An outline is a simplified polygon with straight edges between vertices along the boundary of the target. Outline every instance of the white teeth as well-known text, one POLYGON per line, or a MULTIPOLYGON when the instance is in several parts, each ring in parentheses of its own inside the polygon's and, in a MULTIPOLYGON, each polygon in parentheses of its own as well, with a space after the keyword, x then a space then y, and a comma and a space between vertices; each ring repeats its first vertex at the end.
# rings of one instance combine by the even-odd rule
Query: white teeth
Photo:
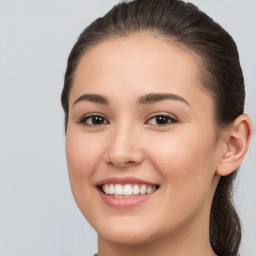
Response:
POLYGON ((101 186, 105 194, 107 194, 115 196, 129 196, 141 194, 142 195, 151 193, 155 191, 156 190, 156 186, 148 185, 143 184, 143 185, 136 184, 130 185, 132 184, 127 184, 123 185, 119 184, 114 185, 112 184, 105 184, 101 186))
POLYGON ((147 191, 146 185, 142 185, 140 188, 140 194, 144 195, 145 193, 146 195, 146 189, 147 191))
POLYGON ((123 194, 126 195, 132 195, 133 190, 131 185, 125 185, 123 189, 123 194))
POLYGON ((138 195, 140 191, 139 185, 134 185, 133 187, 133 191, 131 192, 135 195, 138 195))
POLYGON ((115 193, 115 188, 113 184, 110 184, 109 186, 109 190, 108 191, 110 195, 116 194, 115 193))
POLYGON ((109 187, 106 183, 103 187, 104 192, 107 194, 109 193, 109 187))
POLYGON ((115 187, 115 195, 123 195, 123 189, 122 185, 118 184, 116 184, 115 187))
POLYGON ((146 193, 151 193, 153 191, 152 186, 148 186, 150 187, 147 187, 146 193))

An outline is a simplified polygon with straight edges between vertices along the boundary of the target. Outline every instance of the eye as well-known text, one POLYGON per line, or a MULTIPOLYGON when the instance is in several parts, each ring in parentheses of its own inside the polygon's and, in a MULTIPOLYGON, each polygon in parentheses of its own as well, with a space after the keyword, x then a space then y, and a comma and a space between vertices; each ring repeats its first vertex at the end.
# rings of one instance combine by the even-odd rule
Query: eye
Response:
POLYGON ((98 126, 108 124, 110 123, 103 117, 99 115, 93 114, 95 115, 91 115, 80 118, 82 119, 78 122, 88 126, 98 126))
POLYGON ((158 114, 160 115, 156 115, 148 119, 146 123, 153 125, 163 126, 166 125, 173 123, 175 123, 178 121, 172 117, 168 115, 158 114))

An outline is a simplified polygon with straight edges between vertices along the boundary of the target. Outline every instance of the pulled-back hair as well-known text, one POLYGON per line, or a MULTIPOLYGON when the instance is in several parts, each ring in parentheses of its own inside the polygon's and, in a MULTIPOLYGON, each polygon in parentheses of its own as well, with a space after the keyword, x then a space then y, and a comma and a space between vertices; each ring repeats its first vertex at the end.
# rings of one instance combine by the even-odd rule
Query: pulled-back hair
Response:
MULTIPOLYGON (((231 36, 219 25, 203 12, 191 3, 185 3, 179 0, 133 0, 135 1, 123 2, 116 5, 104 16, 95 20, 82 32, 72 50, 68 59, 63 91, 61 96, 62 104, 65 114, 65 129, 67 128, 69 109, 69 95, 73 80, 75 70, 83 54, 91 48, 105 40, 112 38, 129 36, 130 34, 150 31, 166 40, 180 44, 197 54, 200 60, 200 65, 201 79, 205 89, 211 94, 214 100, 214 112, 217 126, 220 130, 232 123, 244 110, 244 103, 245 95, 243 74, 240 66, 239 57, 236 45, 231 36)), ((233 181, 236 175, 237 170, 229 175, 221 177, 219 182, 213 199, 210 216, 210 239, 211 245, 215 253, 219 256, 237 256, 241 237, 241 227, 239 219, 233 204, 232 195, 233 181)))

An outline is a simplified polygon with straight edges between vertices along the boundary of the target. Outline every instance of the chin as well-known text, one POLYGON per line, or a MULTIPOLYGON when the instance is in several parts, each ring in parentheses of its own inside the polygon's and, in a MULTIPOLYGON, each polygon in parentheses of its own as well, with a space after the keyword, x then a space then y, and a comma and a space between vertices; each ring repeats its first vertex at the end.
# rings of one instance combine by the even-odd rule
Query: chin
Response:
POLYGON ((138 225, 115 225, 114 227, 100 228, 96 230, 99 236, 100 237, 112 243, 123 245, 132 246, 142 245, 152 241, 153 240, 158 239, 150 232, 149 228, 144 226, 138 227, 138 225))
POLYGON ((140 246, 146 244, 150 242, 155 239, 145 236, 145 233, 141 235, 137 235, 125 233, 126 234, 114 233, 110 233, 108 234, 103 234, 105 235, 98 234, 100 238, 101 236, 103 239, 115 244, 119 244, 123 246, 140 246))

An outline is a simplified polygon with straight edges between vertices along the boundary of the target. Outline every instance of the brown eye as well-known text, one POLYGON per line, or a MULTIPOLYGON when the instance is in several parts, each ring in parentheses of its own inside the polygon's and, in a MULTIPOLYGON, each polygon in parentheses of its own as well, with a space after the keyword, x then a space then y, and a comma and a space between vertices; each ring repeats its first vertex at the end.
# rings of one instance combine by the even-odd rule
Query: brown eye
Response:
POLYGON ((90 115, 85 117, 80 120, 80 123, 90 126, 97 126, 101 125, 108 124, 108 122, 104 117, 97 115, 90 115))
POLYGON ((165 125, 173 123, 175 123, 178 121, 173 118, 167 115, 157 115, 152 117, 146 122, 152 125, 159 125, 157 126, 165 125))

